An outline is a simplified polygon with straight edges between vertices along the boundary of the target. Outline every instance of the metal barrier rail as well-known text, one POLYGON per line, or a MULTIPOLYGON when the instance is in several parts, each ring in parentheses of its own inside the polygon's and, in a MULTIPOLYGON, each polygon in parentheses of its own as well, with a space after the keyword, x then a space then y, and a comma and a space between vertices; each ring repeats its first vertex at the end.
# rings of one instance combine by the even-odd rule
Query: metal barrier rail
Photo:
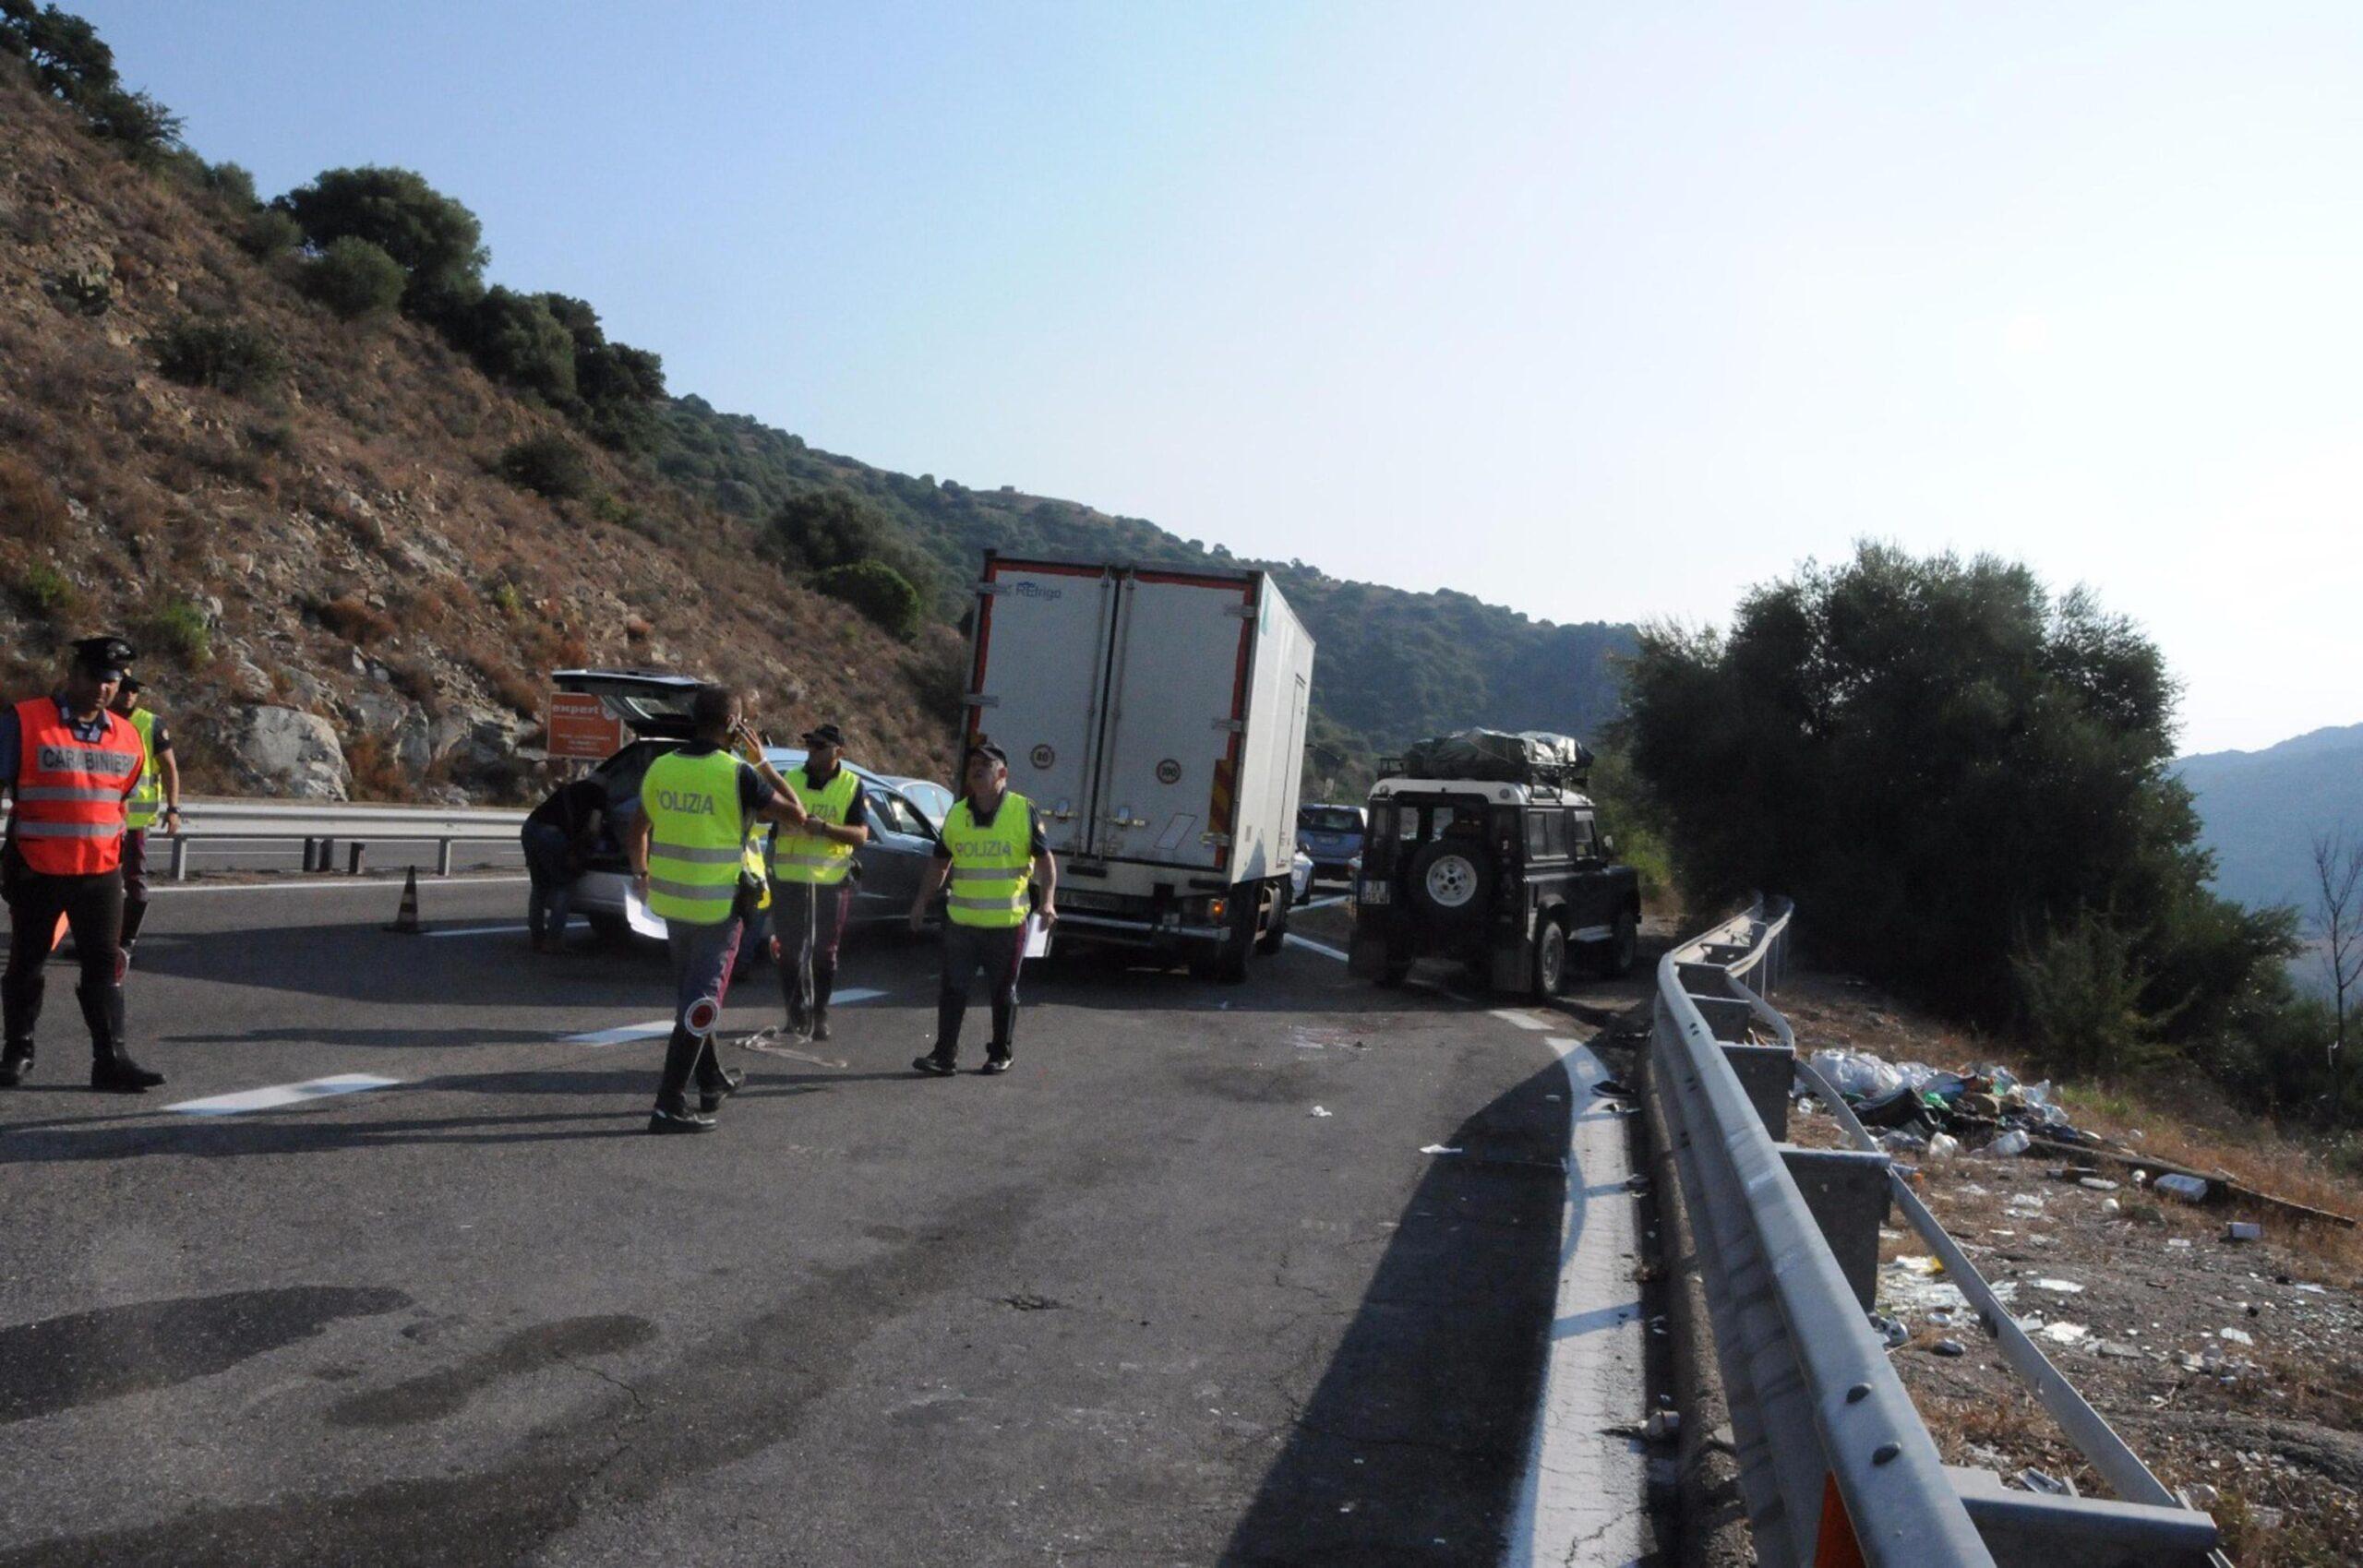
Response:
POLYGON ((160 841, 171 846, 168 876, 174 880, 186 880, 192 853, 217 850, 234 854, 234 845, 301 845, 304 872, 332 870, 340 844, 346 850, 346 871, 358 876, 365 868, 370 844, 434 843, 437 846, 437 875, 450 876, 455 844, 516 843, 526 811, 498 808, 414 808, 315 801, 272 802, 187 799, 183 803, 184 828, 178 836, 152 835, 151 847, 160 841))
MULTIPOLYGON (((2099 1467, 2129 1499, 2117 1502, 2007 1490, 1991 1472, 1946 1467, 1867 1317, 1877 1265, 1877 1234, 1891 1191, 1904 1191, 1885 1155, 1870 1150, 1803 1150, 1781 1143, 1797 1059, 1789 1024, 1765 999, 1785 976, 1791 906, 1781 900, 1758 905, 1671 952, 1661 963, 1650 1048, 1650 1094, 1680 1174, 1732 1417, 1742 1490, 1759 1561, 1789 1566, 1851 1562, 1848 1538, 1870 1568, 2002 1564, 2006 1568, 2172 1568, 2221 1562, 2213 1518, 2176 1504, 2120 1443, 2099 1467)), ((2080 1443, 2108 1429, 2069 1391, 2054 1411, 2083 1409, 2090 1423, 2061 1418, 2080 1443)), ((1977 1302, 1989 1334, 2009 1322, 1985 1291, 1977 1302)), ((1915 1225, 1926 1211, 1905 1191, 1915 1225)))

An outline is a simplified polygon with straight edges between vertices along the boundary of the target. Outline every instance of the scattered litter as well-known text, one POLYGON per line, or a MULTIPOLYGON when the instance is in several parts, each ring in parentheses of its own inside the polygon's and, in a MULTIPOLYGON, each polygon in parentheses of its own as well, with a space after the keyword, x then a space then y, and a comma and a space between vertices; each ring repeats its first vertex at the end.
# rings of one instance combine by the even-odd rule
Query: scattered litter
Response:
POLYGON ((1891 1155, 1918 1153, 1928 1148, 1928 1139, 1924 1135, 1906 1130, 1898 1129, 1885 1131, 1878 1140, 1878 1148, 1891 1155))
POLYGON ((2112 1192, 2117 1191, 2120 1184, 2113 1180, 2095 1177, 2087 1176, 2079 1179, 2078 1184, 2086 1190, 2102 1192, 2112 1192))
POLYGON ((2227 1223, 2223 1239, 2232 1242, 2261 1240, 2262 1236, 2261 1227, 2259 1223, 2236 1221, 2227 1223))
POLYGON ((2072 1481, 2054 1477, 2032 1466, 2020 1470, 2013 1478, 2021 1489, 2031 1491, 2058 1496, 2078 1496, 2072 1481))
POLYGON ((2320 1284, 2308 1282, 2295 1285, 2294 1288, 2299 1291, 2320 1295, 2326 1295, 2327 1291, 2325 1287, 2320 1284))
POLYGON ((2089 1338, 2089 1329, 2084 1325, 2062 1321, 2044 1324, 2037 1332, 2037 1337, 2063 1346, 2076 1346, 2084 1343, 2089 1338))
POLYGON ((1900 1320, 1873 1313, 1869 1320, 1871 1324, 1880 1335, 1885 1347, 1889 1349, 1898 1348, 1909 1342, 1911 1333, 1900 1320))
POLYGON ((2182 1490, 2182 1498, 2190 1508, 2201 1511, 2211 1511, 2218 1505, 2221 1494, 2216 1487, 2204 1483, 2195 1483, 2182 1490))
POLYGON ((2142 1354, 2139 1347, 2128 1343, 2117 1341, 2097 1341, 2094 1346, 2096 1352, 2105 1358, 2129 1359, 2140 1359, 2142 1354))
POLYGON ((2120 1213, 2121 1205, 2116 1198, 2111 1197, 2104 1200, 2103 1212, 2107 1215, 2115 1215, 2120 1213))
POLYGON ((1547 1094, 1544 1097, 1548 1103, 1561 1103, 1564 1097, 1557 1094, 1547 1094))
POLYGON ((1930 1255, 1902 1255, 1892 1260, 1891 1266, 1905 1272, 1924 1277, 1933 1277, 1945 1272, 1941 1261, 1930 1255))
POLYGON ((1828 1049, 1814 1052, 1808 1064, 1841 1095, 1850 1098, 1877 1098, 1903 1087, 1904 1081, 1896 1068, 1878 1059, 1861 1052, 1828 1049))
POLYGON ((1661 1410, 1651 1413, 1644 1426, 1644 1432, 1649 1441, 1662 1442, 1677 1437, 1682 1418, 1679 1411, 1661 1410))
POLYGON ((2011 1157, 2025 1155, 2031 1144, 2030 1136, 2022 1130, 2013 1129, 1999 1134, 1985 1147, 1983 1154, 1992 1157, 2011 1157))
POLYGON ((2236 1327, 2227 1326, 2219 1330, 2218 1337, 2229 1342, 2244 1346, 2253 1346, 2254 1342, 2253 1336, 2246 1331, 2236 1327))
POLYGON ((1436 1143, 1422 1147, 1419 1152, 1431 1155, 1457 1155, 1464 1152, 1463 1148, 1447 1146, 1436 1143))
POLYGON ((1958 1140, 1946 1133, 1939 1132, 1931 1136, 1927 1141, 1926 1153, 1931 1161, 1948 1160, 1959 1154, 1961 1149, 1958 1140))
POLYGON ((2034 1288, 2055 1294, 2070 1295, 2082 1293, 2085 1287, 2081 1285, 2069 1280, 2053 1278, 2038 1278, 2031 1282, 2034 1288))
POLYGON ((2209 1182, 2200 1178, 2178 1174, 2166 1174, 2155 1177, 2152 1183, 2153 1189, 2169 1194, 2187 1203, 2197 1203, 2204 1202, 2209 1191, 2209 1182))
POLYGON ((1329 1118, 1334 1114, 1323 1107, 1316 1105, 1311 1108, 1310 1114, 1311 1118, 1323 1119, 1329 1118))
POLYGON ((1637 1172, 1628 1176, 1624 1185, 1626 1190, 1636 1194, 1646 1194, 1650 1189, 1650 1179, 1646 1174, 1637 1172))
POLYGON ((2014 1215, 2022 1216, 2044 1214, 2045 1207, 2044 1197, 2034 1193, 2015 1193, 2006 1203, 2006 1211, 2014 1215))
POLYGON ((1957 1358, 1966 1355, 1966 1348, 1960 1340, 1946 1338, 1936 1341, 1931 1347, 1932 1352, 1939 1357, 1957 1358))
POLYGON ((2285 1513, 2282 1508, 2263 1506, 2252 1506, 2249 1511, 2248 1516, 2251 1525, 2260 1531, 2275 1531, 2283 1527, 2285 1513))
POLYGON ((2177 1250, 2185 1250, 2189 1249, 2194 1245, 2190 1239, 2184 1238, 2176 1238, 2168 1240, 2165 1244, 2167 1248, 2177 1250))
POLYGON ((1613 1078, 1604 1078, 1592 1083, 1591 1089, 1595 1095, 1603 1097, 1632 1097, 1633 1092, 1620 1081, 1613 1078))

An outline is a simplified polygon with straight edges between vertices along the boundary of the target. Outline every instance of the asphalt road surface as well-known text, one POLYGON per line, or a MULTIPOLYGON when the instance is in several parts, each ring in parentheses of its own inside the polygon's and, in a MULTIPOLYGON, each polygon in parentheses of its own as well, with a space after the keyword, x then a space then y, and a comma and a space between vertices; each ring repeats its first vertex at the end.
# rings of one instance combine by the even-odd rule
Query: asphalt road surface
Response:
MULTIPOLYGON (((1237 987, 1076 959, 1030 968, 1014 1072, 930 1081, 907 1071, 933 1025, 930 950, 899 936, 851 941, 835 1037, 794 1055, 727 1051, 750 1079, 705 1138, 645 1135, 669 989, 659 948, 527 952, 521 882, 428 884, 429 937, 388 935, 394 887, 321 882, 160 896, 130 989, 135 1053, 172 1081, 141 1100, 92 1095, 70 973, 54 974, 35 1075, 0 1102, 0 1563, 1492 1564, 1528 1450, 1559 1261, 1567 1084, 1545 1035, 1439 989, 1375 990, 1324 953, 1291 945, 1237 987), (249 1109, 254 1091, 324 1080, 349 1090, 249 1109), (235 1095, 211 1115, 172 1107, 235 1095)), ((732 992, 727 1031, 777 1021, 777 985, 764 969, 732 992)), ((1591 991, 1553 1024, 1581 1038, 1638 984, 1591 991)))

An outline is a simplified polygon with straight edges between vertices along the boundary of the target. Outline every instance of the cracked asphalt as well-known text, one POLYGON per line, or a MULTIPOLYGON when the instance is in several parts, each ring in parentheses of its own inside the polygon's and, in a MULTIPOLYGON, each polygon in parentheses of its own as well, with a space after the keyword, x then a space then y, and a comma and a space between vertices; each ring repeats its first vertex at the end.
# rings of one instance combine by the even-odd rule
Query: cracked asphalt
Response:
MULTIPOLYGON (((659 1019, 670 1004, 660 950, 602 947, 536 959, 515 931, 428 939, 385 934, 397 890, 382 884, 174 895, 155 905, 130 991, 136 1051, 173 1081, 142 1101, 91 1095, 68 981, 54 985, 34 1078, 0 1100, 0 1564, 1493 1563, 1528 1447, 1558 1263, 1566 1084, 1543 1037, 1435 987, 1379 991, 1293 945, 1231 987, 1070 956, 1029 970, 1015 1072, 925 1081, 906 1070, 932 1029, 931 950, 897 937, 856 937, 840 984, 886 994, 839 1009, 835 1039, 792 1054, 727 1053, 750 1077, 709 1138, 644 1135, 661 1039, 594 1047, 563 1036, 659 1019), (169 1103, 349 1072, 399 1079, 395 1086, 234 1116, 174 1114, 169 1103)), ((428 884, 429 925, 457 930, 521 921, 522 885, 428 884)), ((776 984, 760 970, 731 993, 727 1033, 777 1021, 776 984)), ((1555 1025, 1579 1037, 1637 988, 1601 986, 1555 1025)))

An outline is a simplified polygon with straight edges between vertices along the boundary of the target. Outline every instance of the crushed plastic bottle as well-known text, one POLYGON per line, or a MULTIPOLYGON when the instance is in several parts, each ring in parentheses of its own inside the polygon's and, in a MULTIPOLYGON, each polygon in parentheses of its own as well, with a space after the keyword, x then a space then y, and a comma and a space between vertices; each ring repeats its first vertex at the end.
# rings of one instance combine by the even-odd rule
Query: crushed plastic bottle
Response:
POLYGON ((1993 1157, 2012 1157, 2024 1155, 2031 1146, 2031 1139, 2023 1130, 2012 1129, 1998 1135, 1985 1147, 1984 1154, 1993 1157))

